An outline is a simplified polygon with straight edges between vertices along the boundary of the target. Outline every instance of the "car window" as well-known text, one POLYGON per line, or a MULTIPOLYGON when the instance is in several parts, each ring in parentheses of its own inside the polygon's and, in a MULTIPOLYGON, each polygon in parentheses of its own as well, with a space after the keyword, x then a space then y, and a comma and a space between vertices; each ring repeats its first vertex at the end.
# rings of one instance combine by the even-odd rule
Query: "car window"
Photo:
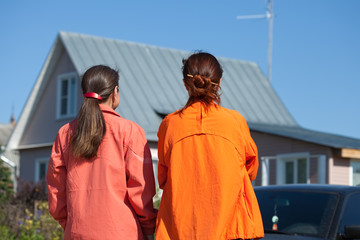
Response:
POLYGON ((340 230, 340 233, 344 234, 344 227, 348 225, 360 225, 360 193, 356 193, 349 196, 347 201, 345 207, 342 218, 340 230))
POLYGON ((304 192, 306 191, 256 191, 257 196, 263 220, 264 228, 266 230, 274 230, 296 235, 309 235, 319 237, 326 237, 329 231, 331 220, 334 215, 337 202, 339 197, 338 194, 332 193, 304 192))

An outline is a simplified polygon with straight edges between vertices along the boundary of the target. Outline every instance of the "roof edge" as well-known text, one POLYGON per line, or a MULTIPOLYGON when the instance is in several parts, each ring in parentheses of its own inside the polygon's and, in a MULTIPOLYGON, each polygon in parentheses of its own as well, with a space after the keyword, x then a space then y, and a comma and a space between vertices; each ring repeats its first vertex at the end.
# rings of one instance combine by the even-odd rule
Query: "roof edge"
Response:
POLYGON ((276 125, 266 124, 252 123, 248 123, 250 130, 266 133, 273 135, 299 140, 320 145, 335 148, 337 149, 360 150, 360 139, 344 136, 307 129, 300 126, 290 126, 276 125))
POLYGON ((62 47, 61 45, 60 34, 58 34, 52 47, 39 74, 35 83, 22 110, 20 117, 7 142, 5 151, 10 151, 17 148, 20 142, 30 118, 34 111, 34 107, 38 100, 40 96, 38 94, 40 91, 44 81, 47 81, 48 75, 50 71, 51 73, 52 68, 50 66, 56 56, 62 47))

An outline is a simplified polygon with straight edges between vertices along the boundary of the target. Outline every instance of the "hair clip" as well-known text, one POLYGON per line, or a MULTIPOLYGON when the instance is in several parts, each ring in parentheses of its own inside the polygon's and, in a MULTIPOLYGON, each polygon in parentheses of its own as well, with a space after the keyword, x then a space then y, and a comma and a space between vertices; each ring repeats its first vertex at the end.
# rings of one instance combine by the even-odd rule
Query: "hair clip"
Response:
POLYGON ((85 96, 83 97, 98 99, 98 100, 102 100, 102 98, 99 94, 92 92, 88 92, 82 95, 85 96))
MULTIPOLYGON (((218 86, 218 83, 213 83, 215 82, 210 81, 210 85, 211 84, 215 86, 218 86)), ((190 74, 187 74, 188 77, 193 78, 194 76, 190 74)))

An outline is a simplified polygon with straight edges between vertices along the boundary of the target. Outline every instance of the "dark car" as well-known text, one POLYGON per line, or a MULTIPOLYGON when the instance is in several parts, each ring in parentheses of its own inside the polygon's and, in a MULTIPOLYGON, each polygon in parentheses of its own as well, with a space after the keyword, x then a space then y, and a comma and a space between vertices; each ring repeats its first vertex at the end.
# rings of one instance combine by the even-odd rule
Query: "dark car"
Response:
POLYGON ((360 239, 360 187, 329 185, 301 184, 296 184, 292 185, 282 185, 258 187, 254 187, 259 204, 262 216, 265 233, 265 240, 276 239, 280 240, 285 239, 330 239, 334 240, 347 239, 360 239))

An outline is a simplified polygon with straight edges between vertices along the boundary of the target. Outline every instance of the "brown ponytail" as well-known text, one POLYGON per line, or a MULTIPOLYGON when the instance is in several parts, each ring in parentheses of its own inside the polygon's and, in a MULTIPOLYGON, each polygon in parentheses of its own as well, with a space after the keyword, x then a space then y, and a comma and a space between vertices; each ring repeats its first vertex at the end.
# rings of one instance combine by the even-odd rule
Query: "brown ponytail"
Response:
POLYGON ((111 95, 118 84, 119 76, 118 72, 106 66, 100 65, 92 67, 86 71, 82 78, 82 82, 81 84, 83 93, 93 92, 99 94, 102 100, 100 100, 93 98, 85 98, 77 117, 77 127, 74 134, 71 139, 71 147, 72 153, 75 157, 88 159, 89 160, 96 156, 97 156, 98 149, 106 132, 106 128, 105 121, 98 103, 106 101, 111 95))
POLYGON ((221 66, 217 60, 214 56, 208 53, 204 52, 193 53, 188 59, 183 59, 183 80, 186 88, 189 94, 189 98, 186 104, 179 112, 180 113, 195 102, 200 102, 204 105, 206 110, 214 102, 220 105, 221 101, 220 94, 217 92, 220 88, 220 80, 221 80, 223 71, 221 66))

